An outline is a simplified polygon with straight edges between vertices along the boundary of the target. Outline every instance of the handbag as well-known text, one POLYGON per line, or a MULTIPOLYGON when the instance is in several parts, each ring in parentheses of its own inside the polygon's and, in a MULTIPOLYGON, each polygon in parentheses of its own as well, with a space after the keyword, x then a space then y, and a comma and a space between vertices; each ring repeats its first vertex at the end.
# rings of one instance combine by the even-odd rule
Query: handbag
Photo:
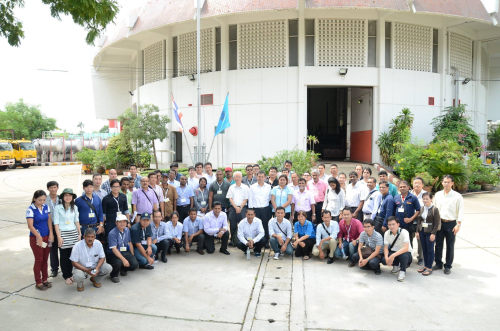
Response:
MULTIPOLYGON (((367 259, 372 253, 373 255, 374 250, 370 246, 365 244, 361 249, 361 254, 363 259, 367 259)), ((369 237, 368 240, 369 242, 369 237)))

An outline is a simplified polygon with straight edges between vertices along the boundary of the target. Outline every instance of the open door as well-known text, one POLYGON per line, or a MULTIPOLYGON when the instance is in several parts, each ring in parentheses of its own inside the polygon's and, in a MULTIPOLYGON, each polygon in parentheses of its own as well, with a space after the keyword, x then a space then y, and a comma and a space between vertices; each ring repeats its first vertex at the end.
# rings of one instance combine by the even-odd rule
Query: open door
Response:
POLYGON ((363 87, 361 88, 351 88, 351 119, 350 152, 350 160, 368 163, 372 163, 372 138, 373 116, 373 106, 372 99, 373 89, 370 87, 363 87))

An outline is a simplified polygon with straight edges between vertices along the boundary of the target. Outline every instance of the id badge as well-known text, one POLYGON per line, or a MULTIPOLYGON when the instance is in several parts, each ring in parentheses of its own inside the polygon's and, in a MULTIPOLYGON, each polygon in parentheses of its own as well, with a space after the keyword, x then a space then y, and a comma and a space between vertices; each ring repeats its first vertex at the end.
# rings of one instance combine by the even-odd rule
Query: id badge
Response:
POLYGON ((65 222, 66 225, 69 225, 70 223, 69 219, 68 221, 67 219, 65 222))
POLYGON ((123 215, 122 214, 119 210, 117 213, 117 216, 123 215))
POLYGON ((88 268, 92 267, 93 263, 92 265, 92 262, 86 262, 86 267, 88 268))
POLYGON ((181 203, 185 203, 186 201, 186 199, 185 198, 181 198, 180 201, 181 203))
POLYGON ((398 212, 400 213, 404 213, 404 207, 402 206, 398 208, 398 212))
POLYGON ((205 206, 206 205, 206 201, 202 201, 201 204, 201 206, 205 206))
POLYGON ((165 202, 169 202, 170 200, 171 199, 167 198, 166 197, 165 202))
POLYGON ((425 228, 429 227, 428 226, 428 223, 422 223, 422 227, 425 228))
POLYGON ((127 251, 127 248, 125 247, 120 247, 120 251, 122 252, 127 251))
POLYGON ((217 193, 219 195, 223 194, 222 193, 222 190, 218 190, 217 193))
POLYGON ((89 213, 89 218, 94 218, 95 217, 95 213, 89 213))
POLYGON ((142 240, 141 243, 143 245, 147 245, 147 240, 142 240))

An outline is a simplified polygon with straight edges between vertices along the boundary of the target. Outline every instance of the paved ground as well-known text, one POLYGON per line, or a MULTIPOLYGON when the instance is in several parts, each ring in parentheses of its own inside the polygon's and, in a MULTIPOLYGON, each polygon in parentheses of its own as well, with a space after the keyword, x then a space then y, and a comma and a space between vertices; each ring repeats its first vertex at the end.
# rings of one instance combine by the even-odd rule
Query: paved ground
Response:
MULTIPOLYGON (((338 260, 330 266, 316 258, 305 262, 287 257, 279 262, 269 258, 267 252, 261 259, 253 258, 248 262, 237 249, 230 249, 231 255, 227 256, 217 253, 203 256, 183 252, 179 255, 172 255, 167 264, 159 263, 153 271, 139 270, 132 272, 118 284, 114 284, 107 278, 103 278, 101 289, 94 289, 89 281, 85 283, 85 292, 78 293, 75 286, 65 286, 60 275, 53 280, 54 287, 43 293, 35 289, 32 272, 33 258, 28 242, 28 231, 24 216, 34 190, 45 188, 45 182, 56 179, 62 188, 78 189, 85 176, 79 175, 79 166, 61 167, 38 167, 0 172, 0 260, 2 264, 0 275, 0 321, 4 330, 18 330, 31 328, 35 325, 41 330, 90 329, 97 320, 99 327, 119 330, 157 328, 176 330, 439 330, 484 330, 498 328, 496 315, 500 310, 500 246, 498 242, 500 207, 498 194, 486 194, 465 197, 466 219, 457 239, 454 267, 449 277, 438 271, 429 277, 423 277, 416 272, 415 264, 410 268, 405 283, 398 283, 387 267, 383 267, 382 275, 347 267, 347 262, 338 260)), ((339 164, 342 171, 350 170, 354 164, 339 164)))

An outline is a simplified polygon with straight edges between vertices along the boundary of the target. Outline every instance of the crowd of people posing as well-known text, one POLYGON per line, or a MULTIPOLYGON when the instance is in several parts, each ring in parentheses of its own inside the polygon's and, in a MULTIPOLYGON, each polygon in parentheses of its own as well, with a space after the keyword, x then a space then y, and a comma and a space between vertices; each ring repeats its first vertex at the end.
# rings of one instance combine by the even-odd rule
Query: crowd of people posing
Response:
POLYGON ((450 274, 454 257, 454 241, 462 222, 464 211, 462 196, 452 189, 455 180, 449 174, 442 178, 443 189, 433 198, 432 193, 424 191, 422 178, 413 178, 412 189, 407 181, 400 181, 395 185, 388 181, 387 171, 379 171, 378 184, 370 168, 359 165, 347 175, 341 172, 334 163, 330 168, 330 175, 325 174, 325 165, 321 164, 315 169, 300 176, 294 171, 292 161, 286 161, 283 170, 272 166, 267 174, 256 164, 246 166, 246 175, 228 168, 214 172, 210 163, 198 163, 189 169, 188 176, 178 174, 178 164, 173 163, 168 173, 154 171, 143 177, 138 174, 135 164, 130 166, 130 175, 118 179, 115 169, 110 171, 108 180, 102 183, 102 176, 97 174, 83 182, 83 193, 79 197, 67 187, 60 194, 58 182, 52 181, 47 182, 48 197, 44 190, 36 191, 26 214, 30 235, 30 244, 35 258, 34 273, 37 289, 44 291, 53 286, 48 280, 48 263, 50 255, 51 277, 56 277, 60 266, 65 283, 70 285, 76 282, 78 291, 84 291, 84 280, 89 277, 94 287, 101 287, 100 279, 109 273, 114 284, 136 268, 152 270, 157 261, 165 262, 174 249, 177 254, 194 250, 201 255, 214 253, 216 244, 220 243, 219 253, 229 255, 228 246, 237 247, 249 258, 251 249, 256 257, 260 257, 263 248, 272 249, 274 259, 278 260, 285 255, 301 257, 304 261, 316 256, 330 264, 337 260, 348 260, 348 267, 357 266, 381 275, 381 264, 390 266, 398 281, 404 281, 407 269, 413 261, 413 245, 416 236, 418 247, 416 260, 419 266, 418 272, 425 276, 430 276, 434 270, 444 269, 444 274, 450 274), (447 246, 444 265, 442 256, 445 241, 447 246))

